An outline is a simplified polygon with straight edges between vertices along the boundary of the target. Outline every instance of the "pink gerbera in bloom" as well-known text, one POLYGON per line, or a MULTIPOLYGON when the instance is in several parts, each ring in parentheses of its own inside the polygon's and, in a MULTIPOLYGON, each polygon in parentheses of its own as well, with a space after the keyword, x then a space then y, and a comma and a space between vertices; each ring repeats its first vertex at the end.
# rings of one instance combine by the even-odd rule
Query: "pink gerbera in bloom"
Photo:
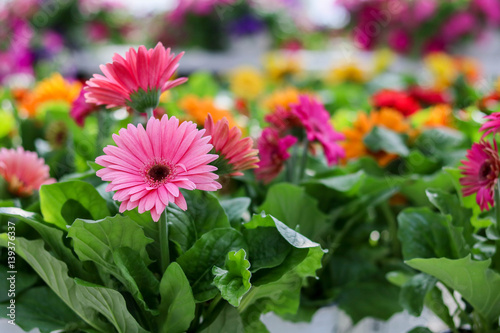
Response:
POLYGON ((306 131, 307 137, 310 142, 318 141, 322 146, 329 165, 333 165, 334 163, 338 163, 340 159, 345 157, 345 151, 337 142, 345 139, 345 137, 342 133, 336 132, 330 122, 330 115, 323 105, 311 97, 303 95, 299 97, 299 104, 291 105, 292 111, 301 121, 306 131))
POLYGON ((49 168, 45 163, 44 159, 38 157, 38 155, 34 152, 26 151, 21 147, 14 149, 0 148, 0 175, 4 178, 7 183, 9 192, 18 197, 26 197, 32 195, 35 190, 39 190, 41 185, 54 183, 55 179, 49 177, 49 168))
POLYGON ((272 128, 265 128, 257 142, 259 151, 260 161, 255 172, 257 179, 263 180, 266 183, 268 183, 278 176, 282 170, 285 162, 290 156, 287 150, 297 142, 297 138, 291 135, 280 138, 278 131, 272 128))
POLYGON ((179 125, 179 120, 174 117, 163 116, 161 120, 150 117, 145 130, 141 123, 136 127, 131 124, 119 131, 119 135, 114 134, 113 138, 117 146, 108 146, 104 148, 105 155, 97 157, 96 163, 106 168, 97 171, 97 175, 105 181, 111 181, 105 191, 116 191, 113 197, 116 201, 121 201, 120 212, 138 207, 140 213, 150 211, 154 221, 158 221, 162 212, 170 202, 174 203, 183 210, 187 209, 186 202, 179 188, 191 190, 198 189, 208 191, 215 191, 222 187, 216 180, 219 176, 212 172, 218 168, 208 164, 219 157, 209 153, 213 147, 209 142, 211 137, 204 137, 205 130, 198 130, 195 123, 189 122, 184 122, 179 125))
POLYGON ((87 103, 84 96, 84 90, 82 89, 79 95, 75 101, 73 101, 70 113, 70 115, 75 121, 79 126, 83 126, 85 118, 90 114, 98 109, 97 105, 93 104, 87 103))
POLYGON ((144 46, 140 46, 137 52, 133 47, 126 53, 124 58, 117 54, 113 55, 113 62, 99 66, 104 75, 95 74, 87 83, 85 96, 87 102, 99 105, 105 105, 109 108, 129 106, 138 111, 144 112, 148 109, 155 109, 158 105, 161 93, 171 88, 186 82, 188 78, 180 78, 170 81, 171 78, 178 67, 178 63, 183 53, 176 56, 168 50, 159 42, 154 49, 147 50, 144 46))
POLYGON ((265 120, 273 127, 279 131, 280 133, 284 133, 297 127, 303 127, 302 123, 298 116, 294 113, 288 110, 281 106, 277 106, 274 112, 265 116, 265 120))
POLYGON ((483 140, 479 143, 474 143, 471 149, 467 151, 466 160, 462 161, 463 166, 459 167, 462 171, 463 176, 460 180, 461 185, 464 186, 463 193, 466 196, 476 193, 476 201, 482 210, 488 210, 490 206, 494 206, 494 192, 500 172, 500 158, 498 153, 496 140, 493 146, 488 142, 483 140))
POLYGON ((235 126, 230 129, 228 119, 224 118, 214 123, 212 116, 209 113, 205 123, 206 136, 211 136, 209 143, 213 145, 215 152, 220 156, 212 164, 218 167, 218 174, 229 174, 232 176, 240 176, 244 174, 240 171, 256 168, 259 161, 257 149, 252 149, 253 145, 253 140, 248 137, 241 139, 242 133, 240 129, 235 126))
POLYGON ((480 131, 485 131, 485 132, 482 137, 486 136, 491 133, 499 133, 500 131, 500 112, 496 112, 484 117, 484 118, 489 120, 481 126, 480 131))

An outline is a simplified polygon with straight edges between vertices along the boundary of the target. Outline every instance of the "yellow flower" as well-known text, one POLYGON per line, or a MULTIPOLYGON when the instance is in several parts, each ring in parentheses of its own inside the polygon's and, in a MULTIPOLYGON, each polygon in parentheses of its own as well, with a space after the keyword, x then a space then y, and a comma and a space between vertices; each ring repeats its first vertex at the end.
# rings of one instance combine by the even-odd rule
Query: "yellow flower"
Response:
POLYGON ((68 104, 68 107, 78 96, 82 87, 81 83, 77 82, 71 83, 63 78, 59 73, 54 73, 49 77, 39 82, 32 91, 25 96, 21 101, 20 110, 26 117, 34 117, 38 114, 40 107, 49 102, 64 102, 68 104))
POLYGON ((274 81, 280 82, 288 77, 292 76, 301 72, 302 70, 299 60, 295 56, 291 55, 287 55, 275 52, 273 53, 269 53, 265 56, 264 61, 264 67, 270 79, 274 81))
POLYGON ((399 133, 409 133, 412 129, 402 114, 394 109, 385 108, 378 111, 373 111, 369 114, 362 112, 359 113, 357 119, 354 123, 354 127, 343 131, 346 138, 342 145, 345 150, 347 160, 367 156, 371 156, 383 167, 393 160, 397 158, 397 155, 392 153, 388 153, 384 151, 374 152, 370 151, 364 142, 364 137, 376 126, 381 126, 399 133))
POLYGON ((248 66, 244 66, 236 69, 230 74, 229 81, 230 85, 230 89, 234 94, 236 96, 248 100, 252 100, 256 98, 261 94, 264 89, 265 85, 264 79, 261 73, 256 69, 252 67, 248 66))
POLYGON ((374 74, 378 74, 383 72, 387 70, 387 69, 394 60, 395 56, 394 52, 393 52, 389 49, 382 49, 374 52, 374 65, 373 72, 374 74))
POLYGON ((453 57, 442 52, 440 53, 433 53, 427 56, 424 60, 435 80, 435 88, 438 90, 443 90, 450 87, 455 81, 459 75, 463 75, 469 83, 474 83, 480 78, 480 67, 477 61, 471 58, 463 57, 453 57))
POLYGON ((263 107, 269 112, 274 111, 278 106, 282 107, 287 110, 291 109, 290 108, 290 104, 294 104, 299 102, 299 96, 300 94, 299 90, 293 87, 288 87, 274 92, 263 101, 263 107))
POLYGON ((193 95, 187 95, 180 100, 179 103, 180 108, 187 113, 189 119, 201 126, 203 126, 207 117, 210 112, 215 123, 225 117, 227 118, 230 127, 238 126, 237 125, 230 111, 222 109, 217 108, 211 98, 201 98, 197 96, 193 95))
POLYGON ((458 76, 459 74, 456 64, 453 58, 445 53, 441 52, 435 52, 437 53, 432 53, 425 57, 424 62, 434 78, 434 88, 438 90, 443 90, 451 86, 458 76))
POLYGON ((349 61, 341 65, 332 69, 327 76, 326 81, 333 84, 346 82, 363 83, 367 81, 369 76, 368 73, 363 70, 355 61, 349 61))

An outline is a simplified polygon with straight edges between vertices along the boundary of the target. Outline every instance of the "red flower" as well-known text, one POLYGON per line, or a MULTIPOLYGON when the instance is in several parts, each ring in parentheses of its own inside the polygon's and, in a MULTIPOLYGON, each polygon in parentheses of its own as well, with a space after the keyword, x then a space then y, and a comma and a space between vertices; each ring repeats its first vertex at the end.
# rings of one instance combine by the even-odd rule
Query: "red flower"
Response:
POLYGON ((382 108, 386 107, 395 109, 401 113, 406 117, 411 115, 418 111, 421 107, 418 101, 405 92, 395 90, 385 89, 380 91, 373 96, 373 105, 377 108, 382 108))
POLYGON ((442 92, 431 89, 427 89, 419 86, 414 86, 409 88, 407 92, 408 92, 409 96, 424 105, 429 106, 441 104, 445 104, 449 103, 449 96, 442 92))

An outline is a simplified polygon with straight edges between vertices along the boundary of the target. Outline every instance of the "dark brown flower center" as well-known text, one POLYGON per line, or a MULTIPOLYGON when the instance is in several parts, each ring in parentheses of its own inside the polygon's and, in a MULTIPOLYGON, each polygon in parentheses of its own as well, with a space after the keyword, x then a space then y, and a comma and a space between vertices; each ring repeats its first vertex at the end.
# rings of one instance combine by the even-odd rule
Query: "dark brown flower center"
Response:
POLYGON ((481 166, 479 170, 479 175, 481 179, 487 179, 489 175, 490 175, 492 171, 492 167, 489 161, 485 161, 481 166))
POLYGON ((161 182, 162 181, 169 176, 170 172, 170 170, 168 166, 164 165, 157 165, 159 164, 152 166, 150 170, 148 172, 148 176, 153 180, 157 182, 161 182))

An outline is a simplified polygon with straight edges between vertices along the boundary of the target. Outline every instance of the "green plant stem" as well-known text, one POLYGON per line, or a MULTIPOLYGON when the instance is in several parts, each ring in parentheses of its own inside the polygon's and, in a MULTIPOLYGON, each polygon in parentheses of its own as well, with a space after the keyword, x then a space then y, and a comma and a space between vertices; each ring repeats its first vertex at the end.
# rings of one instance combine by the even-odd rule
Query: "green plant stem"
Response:
POLYGON ((386 202, 382 203, 381 206, 382 212, 387 221, 389 230, 389 233, 391 241, 392 250, 395 255, 399 255, 400 253, 400 243, 397 236, 397 222, 392 211, 388 202, 387 200, 386 202))
POLYGON ((301 162, 299 172, 299 178, 297 182, 298 183, 299 183, 304 179, 306 167, 307 166, 308 150, 309 140, 306 138, 303 143, 304 144, 303 151, 301 158, 301 162))
POLYGON ((152 117, 154 116, 154 109, 152 108, 147 108, 145 111, 147 115, 147 120, 148 120, 152 117))
POLYGON ((336 235, 334 239, 328 248, 328 252, 323 256, 323 263, 322 267, 325 268, 336 249, 340 246, 341 242, 347 233, 355 224, 359 219, 360 217, 364 215, 364 211, 362 211, 351 217, 346 223, 343 227, 336 235))
POLYGON ((159 228, 160 253, 160 260, 161 270, 162 276, 167 268, 170 262, 169 247, 169 234, 167 216, 167 206, 162 213, 158 222, 159 224, 158 228, 159 228))

